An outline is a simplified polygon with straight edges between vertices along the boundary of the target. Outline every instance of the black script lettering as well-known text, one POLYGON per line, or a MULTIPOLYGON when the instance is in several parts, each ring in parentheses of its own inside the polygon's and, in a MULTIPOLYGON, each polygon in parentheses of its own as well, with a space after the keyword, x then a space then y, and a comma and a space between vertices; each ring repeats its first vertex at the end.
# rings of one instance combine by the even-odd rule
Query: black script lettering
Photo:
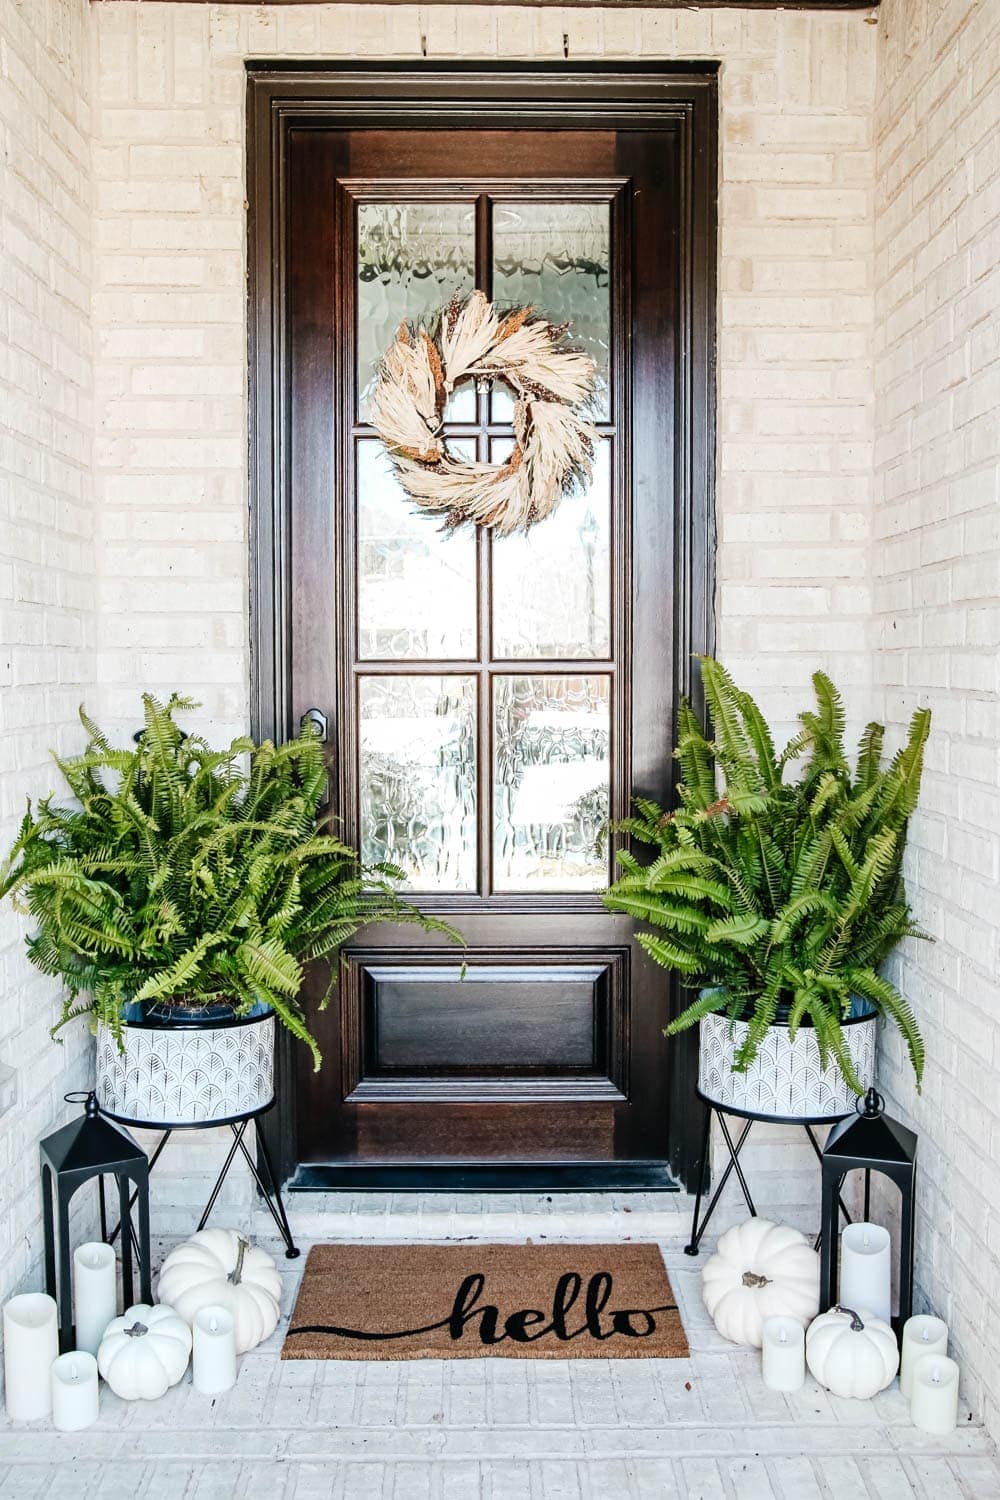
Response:
POLYGON ((496 1305, 478 1302, 484 1291, 486 1278, 482 1273, 472 1273, 459 1284, 449 1315, 429 1325, 389 1332, 374 1332, 331 1325, 306 1325, 289 1329, 287 1337, 304 1334, 325 1334, 345 1339, 373 1342, 402 1340, 447 1329, 452 1342, 464 1338, 466 1326, 478 1318, 478 1335, 481 1346, 494 1346, 508 1339, 518 1343, 532 1343, 551 1335, 563 1343, 588 1334, 601 1343, 617 1335, 629 1338, 647 1338, 656 1331, 656 1314, 677 1309, 674 1303, 648 1309, 616 1309, 605 1313, 614 1291, 613 1275, 609 1272, 594 1273, 588 1280, 584 1297, 584 1323, 571 1331, 567 1326, 569 1314, 578 1301, 583 1287, 582 1277, 574 1271, 561 1274, 554 1289, 550 1320, 541 1310, 530 1308, 517 1309, 508 1315, 500 1332, 501 1312, 496 1305))
POLYGON ((560 1341, 565 1341, 578 1335, 567 1333, 566 1318, 579 1296, 582 1285, 582 1278, 575 1271, 562 1274, 557 1282, 553 1298, 553 1309, 551 1330, 560 1341))
POLYGON ((634 1309, 617 1310, 611 1314, 612 1322, 612 1332, 621 1334, 631 1338, 641 1338, 650 1336, 656 1330, 656 1321, 651 1311, 634 1309), (645 1325, 637 1328, 632 1326, 632 1319, 640 1319, 645 1320, 645 1325))
POLYGON ((594 1274, 589 1280, 586 1293, 586 1326, 592 1336, 600 1342, 613 1335, 614 1329, 610 1329, 605 1333, 602 1328, 600 1315, 610 1298, 613 1288, 613 1276, 609 1273, 603 1272, 594 1274))
POLYGON ((463 1280, 458 1289, 447 1323, 450 1337, 454 1342, 462 1338, 465 1324, 478 1315, 480 1319, 479 1335, 481 1344, 490 1345, 502 1342, 506 1334, 498 1334, 499 1309, 493 1305, 475 1306, 485 1286, 485 1277, 479 1273, 474 1273, 463 1280))
POLYGON ((551 1323, 547 1324, 544 1313, 535 1309, 525 1309, 512 1313, 505 1322, 505 1335, 516 1342, 524 1343, 533 1342, 554 1330, 551 1323), (531 1334, 528 1329, 539 1324, 546 1325, 537 1332, 531 1334))

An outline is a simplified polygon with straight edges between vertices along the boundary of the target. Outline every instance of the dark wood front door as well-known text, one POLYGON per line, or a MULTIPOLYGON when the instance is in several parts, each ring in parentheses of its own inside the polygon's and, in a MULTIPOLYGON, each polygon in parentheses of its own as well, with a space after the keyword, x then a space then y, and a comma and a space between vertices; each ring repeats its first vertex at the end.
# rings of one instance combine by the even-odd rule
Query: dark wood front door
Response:
MULTIPOLYGON (((611 852, 599 842, 605 819, 623 816, 635 791, 663 798, 670 783, 670 748, 682 653, 705 644, 691 628, 691 514, 678 495, 691 479, 688 285, 693 270, 684 133, 673 124, 508 122, 485 104, 476 123, 305 120, 288 128, 284 169, 284 399, 275 426, 286 457, 287 525, 284 594, 288 717, 318 709, 328 724, 331 809, 368 864, 388 860, 404 868, 412 898, 462 930, 466 953, 410 927, 371 927, 344 948, 336 1000, 315 1021, 325 1065, 314 1074, 304 1051, 295 1058, 291 1148, 299 1184, 445 1182, 634 1182, 666 1184, 680 1116, 670 1101, 681 1085, 664 1037, 668 986, 635 945, 628 922, 602 908, 611 852), (601 438, 591 486, 525 537, 497 538, 484 529, 446 533, 406 501, 366 418, 366 389, 400 322, 424 316, 477 286, 502 305, 531 304, 554 322, 568 321, 599 367, 594 419, 601 438)), ((513 441, 508 389, 460 389, 445 415, 454 448, 485 461, 502 459, 513 441)), ((315 998, 328 977, 315 972, 308 983, 315 998)))

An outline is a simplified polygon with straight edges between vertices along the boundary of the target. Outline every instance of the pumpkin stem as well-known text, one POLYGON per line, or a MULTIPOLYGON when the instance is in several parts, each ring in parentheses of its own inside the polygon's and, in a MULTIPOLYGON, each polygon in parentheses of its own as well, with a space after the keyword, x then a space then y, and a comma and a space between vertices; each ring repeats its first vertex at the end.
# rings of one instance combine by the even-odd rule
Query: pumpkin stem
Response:
POLYGON ((236 1263, 232 1272, 229 1273, 228 1280, 231 1284, 237 1285, 241 1282, 243 1264, 246 1251, 249 1247, 249 1241, 240 1236, 238 1239, 238 1253, 236 1263))
POLYGON ((771 1284, 771 1278, 749 1271, 745 1271, 742 1277, 742 1286, 750 1288, 761 1288, 767 1285, 771 1284))
POLYGON ((123 1330, 124 1334, 131 1338, 136 1338, 148 1334, 148 1327, 138 1320, 133 1325, 123 1330))
POLYGON ((836 1309, 837 1312, 850 1315, 851 1319, 851 1331, 864 1331, 865 1325, 856 1311, 848 1307, 839 1304, 836 1309))

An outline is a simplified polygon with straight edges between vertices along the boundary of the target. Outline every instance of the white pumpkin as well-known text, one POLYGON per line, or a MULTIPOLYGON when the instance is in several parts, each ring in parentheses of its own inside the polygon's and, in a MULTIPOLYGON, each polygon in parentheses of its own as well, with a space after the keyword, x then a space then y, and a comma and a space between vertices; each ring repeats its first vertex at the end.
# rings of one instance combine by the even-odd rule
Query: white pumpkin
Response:
POLYGON ((868 1400, 890 1384, 897 1372, 900 1357, 896 1337, 890 1325, 867 1312, 838 1306, 817 1317, 809 1327, 806 1337, 806 1356, 808 1367, 819 1383, 836 1395, 868 1400))
POLYGON ((761 1347, 763 1323, 768 1316, 789 1316, 807 1326, 819 1308, 820 1258, 800 1231, 755 1217, 725 1232, 718 1241, 716 1252, 705 1265, 702 1278, 703 1299, 719 1333, 736 1344, 761 1347))
POLYGON ((272 1333, 278 1321, 281 1283, 273 1258, 264 1251, 253 1246, 235 1230, 205 1228, 168 1254, 162 1266, 158 1283, 158 1296, 170 1303, 190 1325, 201 1308, 212 1305, 224 1306, 234 1318, 237 1354, 242 1354, 255 1347, 272 1333))
POLYGON ((192 1345, 192 1335, 188 1326, 172 1307, 161 1303, 156 1305, 136 1304, 109 1324, 101 1341, 97 1356, 99 1372, 116 1394, 126 1400, 156 1400, 181 1379, 187 1367, 192 1345))

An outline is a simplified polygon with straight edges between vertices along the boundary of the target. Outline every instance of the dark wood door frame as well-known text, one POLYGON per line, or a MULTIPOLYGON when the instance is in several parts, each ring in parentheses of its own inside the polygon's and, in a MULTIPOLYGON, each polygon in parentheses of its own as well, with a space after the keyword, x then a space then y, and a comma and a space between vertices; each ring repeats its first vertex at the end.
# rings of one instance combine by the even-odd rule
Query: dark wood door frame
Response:
MULTIPOLYGON (((290 689, 291 601, 290 575, 290 458, 285 440, 288 393, 284 208, 289 131, 294 128, 455 128, 492 121, 510 127, 671 128, 679 133, 682 166, 680 307, 674 488, 676 517, 673 681, 697 697, 691 657, 714 647, 715 318, 717 231, 717 67, 713 64, 479 65, 300 66, 249 62, 248 67, 248 195, 249 457, 251 528, 250 615, 252 731, 256 737, 286 737, 295 730, 290 689)), ((694 1087, 698 1059, 695 1032, 675 1042, 669 1103, 670 1165, 681 1181, 692 1182, 698 1149, 694 1087)), ((278 1046, 277 1107, 265 1126, 283 1177, 295 1167, 292 1047, 284 1036, 278 1046)))

